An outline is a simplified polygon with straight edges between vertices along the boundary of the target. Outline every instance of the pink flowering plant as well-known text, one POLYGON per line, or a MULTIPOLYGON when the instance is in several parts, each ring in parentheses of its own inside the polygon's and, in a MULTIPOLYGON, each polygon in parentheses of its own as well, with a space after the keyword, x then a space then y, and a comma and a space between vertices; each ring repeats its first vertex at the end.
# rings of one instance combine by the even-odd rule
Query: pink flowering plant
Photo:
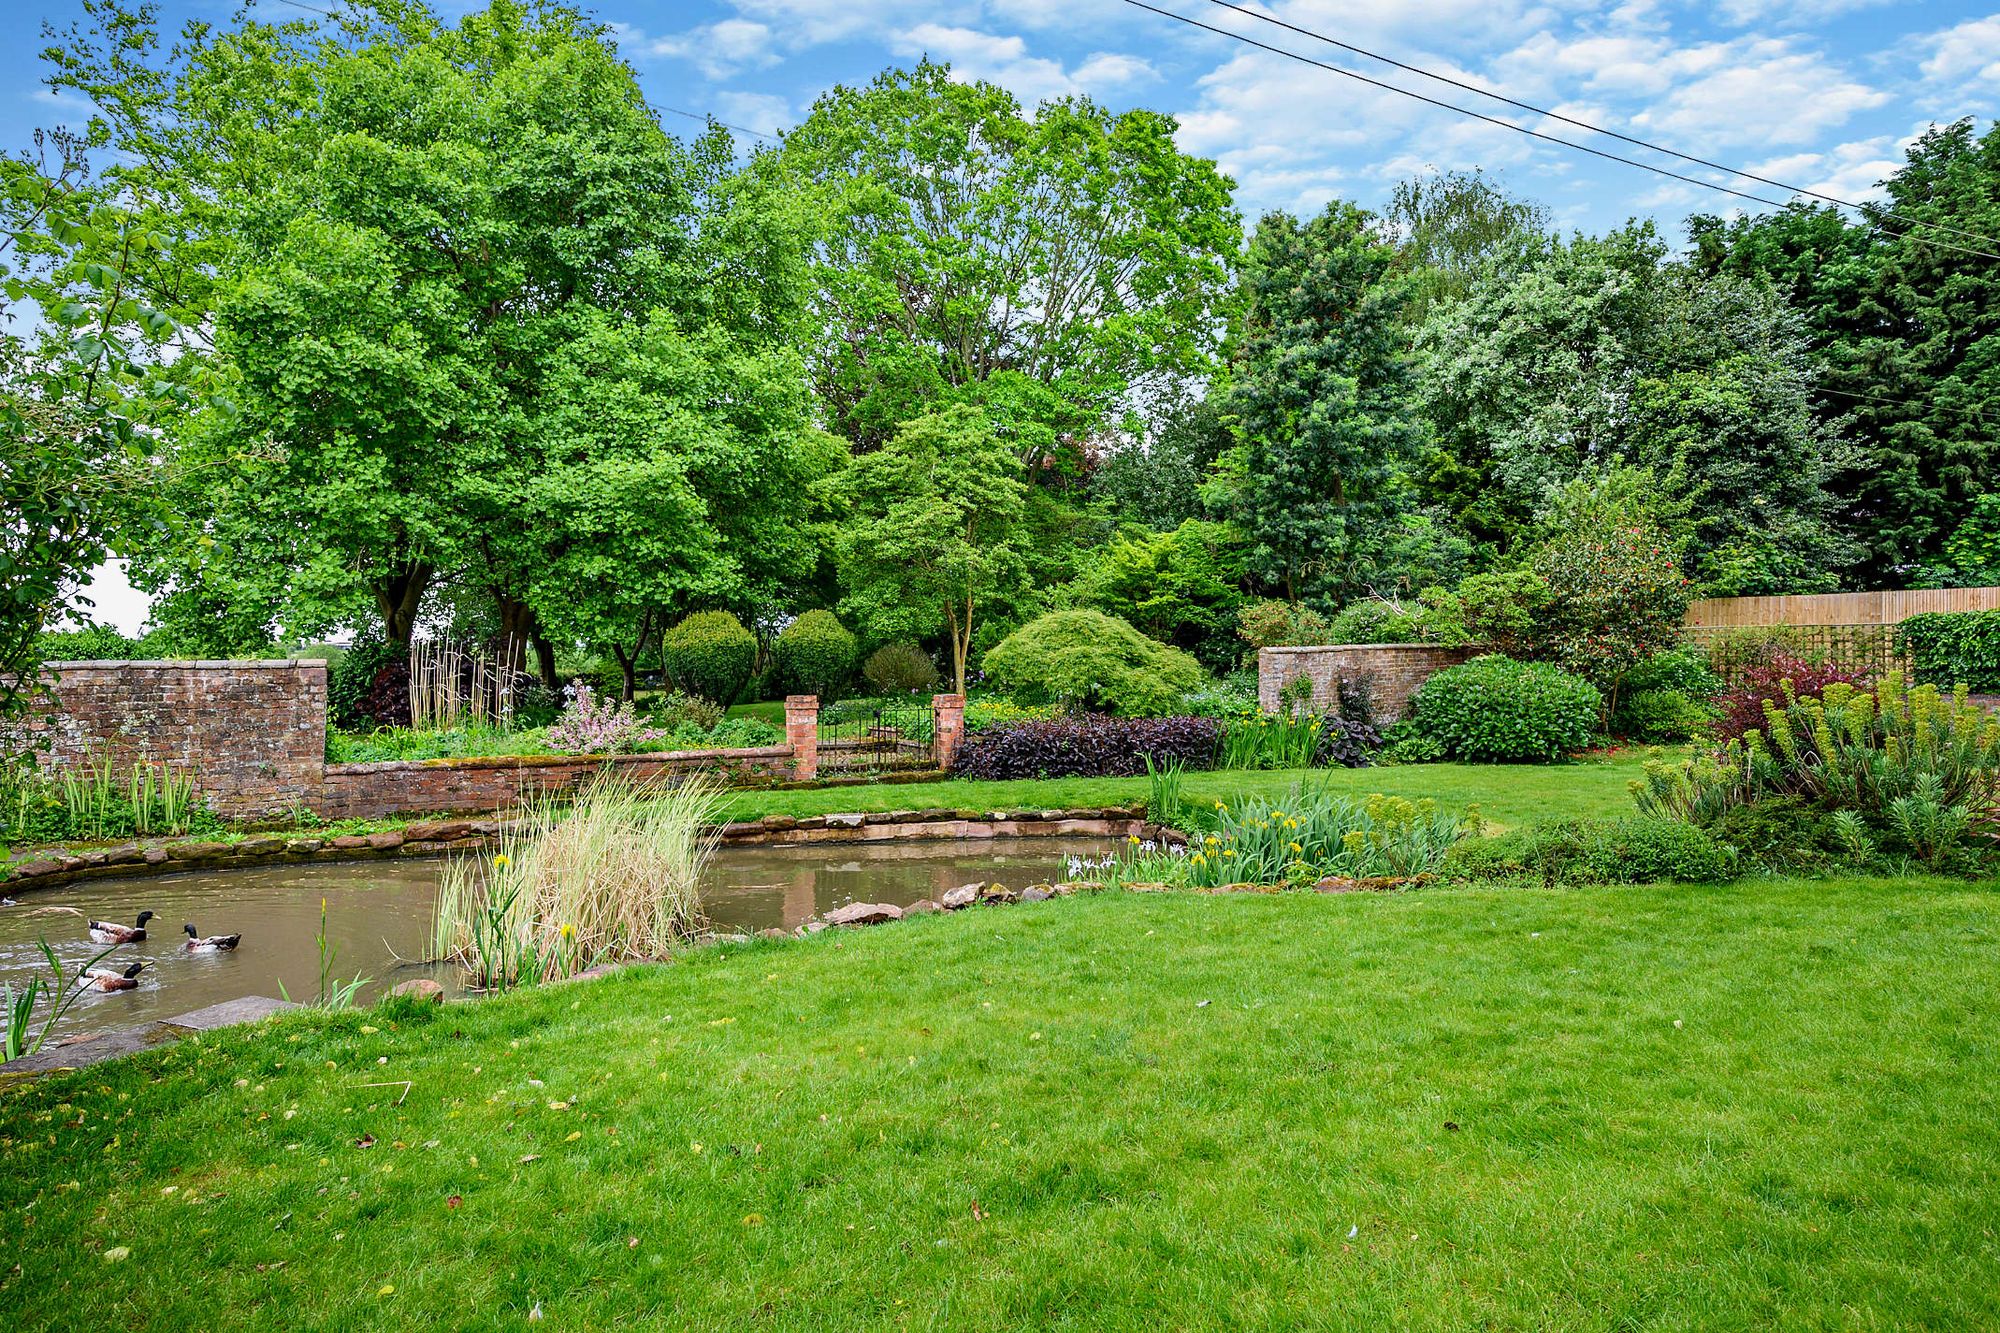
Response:
POLYGON ((546 730, 546 741, 550 748, 560 752, 586 754, 620 754, 636 752, 645 746, 667 738, 668 732, 640 723, 630 704, 598 700, 587 683, 579 681, 574 686, 574 696, 559 719, 546 730))

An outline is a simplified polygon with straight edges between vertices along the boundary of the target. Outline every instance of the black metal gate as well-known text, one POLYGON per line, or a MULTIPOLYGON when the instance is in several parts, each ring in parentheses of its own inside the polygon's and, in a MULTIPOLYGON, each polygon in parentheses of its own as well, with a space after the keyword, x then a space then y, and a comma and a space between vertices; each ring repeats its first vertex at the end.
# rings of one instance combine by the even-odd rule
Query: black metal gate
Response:
POLYGON ((932 744, 933 718, 928 699, 920 702, 854 706, 835 704, 821 710, 818 728, 818 762, 821 773, 872 773, 926 769, 933 766, 932 744))

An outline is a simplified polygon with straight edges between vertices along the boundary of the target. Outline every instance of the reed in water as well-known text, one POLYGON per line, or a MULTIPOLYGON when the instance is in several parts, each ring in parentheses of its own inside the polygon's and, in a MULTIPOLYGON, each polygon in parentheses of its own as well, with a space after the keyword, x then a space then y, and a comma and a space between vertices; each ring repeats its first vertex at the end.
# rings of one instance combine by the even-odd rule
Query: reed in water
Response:
POLYGON ((705 925, 698 882, 720 834, 714 819, 722 789, 714 779, 699 775, 671 785, 633 784, 602 774, 570 799, 543 795, 528 802, 490 860, 468 858, 450 863, 442 877, 434 922, 434 954, 466 966, 476 985, 499 988, 554 979, 606 961, 663 958, 705 925))

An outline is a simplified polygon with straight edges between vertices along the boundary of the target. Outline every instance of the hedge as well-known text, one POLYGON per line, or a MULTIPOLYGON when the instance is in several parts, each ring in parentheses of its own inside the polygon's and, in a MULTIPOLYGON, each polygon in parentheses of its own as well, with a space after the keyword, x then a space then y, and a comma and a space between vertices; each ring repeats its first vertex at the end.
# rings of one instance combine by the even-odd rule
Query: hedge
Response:
POLYGON ((1916 682, 1934 684, 1947 691, 1961 683, 1976 691, 2000 691, 2000 610, 1971 612, 1932 612, 1911 616, 1896 627, 1896 649, 1912 658, 1916 682))

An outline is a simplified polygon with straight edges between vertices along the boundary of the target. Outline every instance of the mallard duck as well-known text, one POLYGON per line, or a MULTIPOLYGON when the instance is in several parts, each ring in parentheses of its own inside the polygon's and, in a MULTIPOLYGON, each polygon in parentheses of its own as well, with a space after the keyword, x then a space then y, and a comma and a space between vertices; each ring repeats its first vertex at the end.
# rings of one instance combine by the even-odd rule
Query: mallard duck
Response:
POLYGON ((88 924, 89 936, 93 942, 108 945, 120 945, 144 941, 147 937, 146 924, 155 914, 150 911, 141 911, 132 927, 114 923, 91 920, 88 924))
POLYGON ((137 976, 147 963, 140 961, 132 964, 121 972, 110 968, 89 968, 83 973, 82 984, 86 987, 105 992, 113 992, 133 989, 138 986, 137 976))
POLYGON ((183 947, 189 953, 202 953, 235 950, 241 938, 240 933, 236 934, 201 937, 192 923, 186 923, 183 930, 189 938, 183 947))

